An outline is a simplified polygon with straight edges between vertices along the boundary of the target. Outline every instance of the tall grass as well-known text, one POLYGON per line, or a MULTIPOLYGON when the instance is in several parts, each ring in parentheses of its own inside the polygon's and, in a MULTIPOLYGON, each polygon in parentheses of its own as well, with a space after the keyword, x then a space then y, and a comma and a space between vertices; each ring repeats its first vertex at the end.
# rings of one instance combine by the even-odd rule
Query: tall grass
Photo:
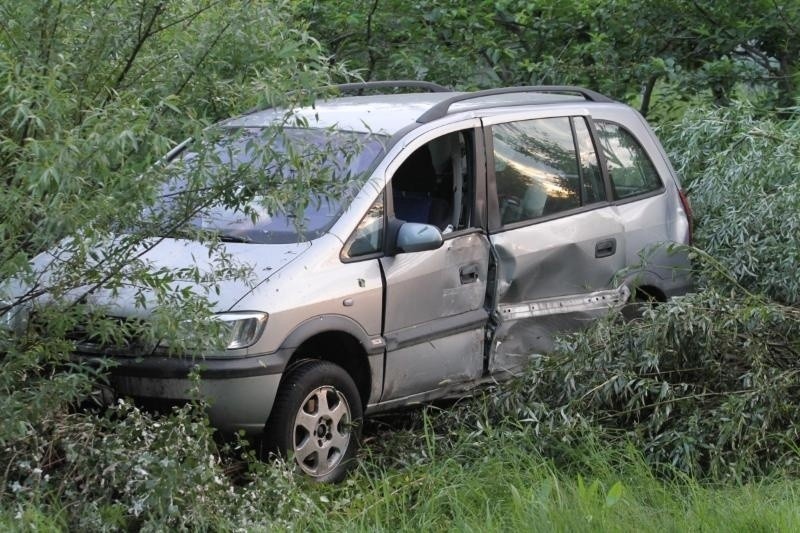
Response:
POLYGON ((380 457, 367 457, 356 474, 341 487, 305 487, 321 505, 313 512, 299 515, 293 525, 300 530, 398 531, 674 531, 701 530, 790 531, 800 528, 800 481, 776 477, 749 484, 709 485, 679 474, 669 480, 657 476, 635 448, 623 446, 614 448, 592 440, 556 459, 539 454, 529 435, 519 431, 514 421, 505 421, 480 436, 462 430, 442 438, 428 422, 422 426, 423 439, 402 432, 380 446, 380 457), (410 462, 412 456, 425 458, 410 462))
MULTIPOLYGON (((419 424, 403 429, 391 424, 364 448, 358 468, 348 480, 337 486, 317 485, 298 478, 288 483, 274 474, 287 471, 281 464, 259 466, 248 483, 228 485, 228 497, 206 503, 202 515, 182 527, 197 530, 386 531, 677 531, 795 531, 800 525, 800 480, 777 476, 750 483, 705 484, 677 472, 670 480, 656 474, 633 446, 614 446, 590 439, 578 448, 565 448, 559 457, 545 457, 537 451, 537 443, 512 420, 501 421, 478 434, 464 427, 443 433, 433 412, 418 413, 419 424)), ((0 514, 1 531, 59 531, 74 523, 74 510, 53 498, 50 502, 31 501, 15 509, 6 507, 0 514)), ((165 524, 156 516, 133 521, 120 510, 109 506, 103 509, 84 508, 84 512, 105 514, 97 523, 111 529, 126 528, 158 530, 165 524)), ((483 409, 480 400, 473 400, 475 409, 483 409)))

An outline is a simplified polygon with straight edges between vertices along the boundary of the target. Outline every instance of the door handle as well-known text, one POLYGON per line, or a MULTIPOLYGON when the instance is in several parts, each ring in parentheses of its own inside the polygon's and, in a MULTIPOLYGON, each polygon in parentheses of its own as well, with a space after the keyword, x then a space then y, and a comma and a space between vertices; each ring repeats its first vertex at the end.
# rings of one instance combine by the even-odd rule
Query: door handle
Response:
POLYGON ((476 282, 479 278, 478 265, 472 264, 461 267, 459 271, 461 284, 467 284, 476 282))
POLYGON ((616 238, 611 238, 597 242, 595 248, 595 257, 598 258, 608 257, 614 255, 616 251, 616 238))

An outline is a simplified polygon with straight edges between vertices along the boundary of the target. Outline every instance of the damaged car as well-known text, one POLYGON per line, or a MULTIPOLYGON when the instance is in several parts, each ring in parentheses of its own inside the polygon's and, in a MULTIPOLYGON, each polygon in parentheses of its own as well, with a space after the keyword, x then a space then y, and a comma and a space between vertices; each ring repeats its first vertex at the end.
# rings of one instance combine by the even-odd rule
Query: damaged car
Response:
MULTIPOLYGON (((348 169, 365 177, 348 202, 313 202, 305 209, 303 224, 266 212, 243 218, 222 208, 205 215, 203 223, 220 232, 227 254, 252 267, 256 283, 227 283, 214 306, 227 339, 223 347, 211 353, 171 355, 154 350, 105 351, 102 345, 76 343, 78 357, 114 359, 109 381, 119 395, 159 401, 188 401, 195 386, 208 402, 210 422, 224 432, 241 430, 262 437, 268 447, 293 458, 301 471, 322 482, 343 478, 358 448, 358 421, 375 412, 459 394, 482 383, 507 378, 522 370, 532 355, 552 349, 554 334, 583 327, 591 320, 636 299, 663 300, 690 289, 687 253, 670 253, 670 246, 691 243, 691 210, 666 153, 644 119, 632 108, 585 88, 549 86, 458 92, 425 82, 380 82, 340 86, 342 93, 354 90, 372 94, 333 97, 294 111, 308 127, 287 135, 309 136, 316 130, 365 139, 348 169)), ((202 244, 178 236, 164 239, 147 254, 149 263, 177 269, 203 258, 202 244)), ((280 120, 285 110, 265 109, 228 120, 220 127, 253 134, 280 120)))

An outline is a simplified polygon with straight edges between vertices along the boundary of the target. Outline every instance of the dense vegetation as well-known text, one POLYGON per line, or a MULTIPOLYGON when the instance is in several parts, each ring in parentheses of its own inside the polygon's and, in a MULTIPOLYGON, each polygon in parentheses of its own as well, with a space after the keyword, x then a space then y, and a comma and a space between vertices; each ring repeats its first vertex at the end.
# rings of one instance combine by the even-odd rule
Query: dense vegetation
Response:
MULTIPOLYGON (((767 1, 698 3, 684 0, 446 2, 388 0, 324 2, 209 1, 61 2, 1 0, 0 11, 0 280, 25 279, 36 290, 12 302, 0 284, 1 321, 11 324, 23 303, 45 297, 36 326, 19 336, 0 329, 0 528, 192 528, 401 529, 556 528, 658 529, 682 527, 790 529, 798 524, 798 424, 800 417, 800 115, 798 111, 800 4, 767 1), (630 324, 614 315, 583 333, 563 338, 555 352, 539 358, 523 378, 443 409, 433 407, 369 422, 359 470, 339 487, 309 486, 284 465, 258 462, 245 442, 216 442, 198 403, 158 418, 124 402, 107 411, 92 411, 90 393, 104 370, 68 365, 69 332, 92 311, 86 299, 75 299, 75 288, 117 289, 125 285, 155 295, 163 311, 163 329, 174 333, 179 312, 208 313, 206 297, 169 289, 171 281, 201 277, 197 270, 151 272, 132 255, 164 228, 147 226, 128 240, 113 239, 118 227, 136 227, 142 208, 153 202, 161 178, 151 165, 185 136, 214 137, 206 125, 249 108, 307 98, 314 88, 353 78, 424 78, 466 89, 526 83, 581 83, 639 107, 656 124, 693 200, 696 218, 697 293, 658 306, 630 324), (60 255, 46 278, 34 279, 31 258, 59 242, 60 255)), ((215 255, 215 276, 249 276, 221 252, 215 255)), ((125 328, 96 316, 88 324, 99 336, 125 336, 125 328)), ((276 184, 271 199, 291 210, 290 193, 276 184)), ((224 196, 231 175, 211 186, 209 196, 224 196)), ((325 184, 300 180, 308 190, 325 184)), ((215 277, 203 278, 213 295, 215 277)), ((224 197, 234 205, 248 198, 224 197)))

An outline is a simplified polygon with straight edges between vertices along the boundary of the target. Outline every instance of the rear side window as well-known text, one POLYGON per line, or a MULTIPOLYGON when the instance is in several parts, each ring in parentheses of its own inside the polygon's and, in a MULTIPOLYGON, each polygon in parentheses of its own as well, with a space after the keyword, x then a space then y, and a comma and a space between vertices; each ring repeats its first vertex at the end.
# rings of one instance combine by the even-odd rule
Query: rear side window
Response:
POLYGON ((595 124, 604 155, 606 160, 615 198, 623 199, 655 191, 662 187, 662 183, 654 166, 643 147, 639 143, 629 132, 622 127, 614 123, 596 120, 595 124))
POLYGON ((522 121, 498 125, 492 127, 495 175, 501 224, 505 225, 539 218, 605 200, 605 191, 596 152, 584 118, 557 117, 522 121))

